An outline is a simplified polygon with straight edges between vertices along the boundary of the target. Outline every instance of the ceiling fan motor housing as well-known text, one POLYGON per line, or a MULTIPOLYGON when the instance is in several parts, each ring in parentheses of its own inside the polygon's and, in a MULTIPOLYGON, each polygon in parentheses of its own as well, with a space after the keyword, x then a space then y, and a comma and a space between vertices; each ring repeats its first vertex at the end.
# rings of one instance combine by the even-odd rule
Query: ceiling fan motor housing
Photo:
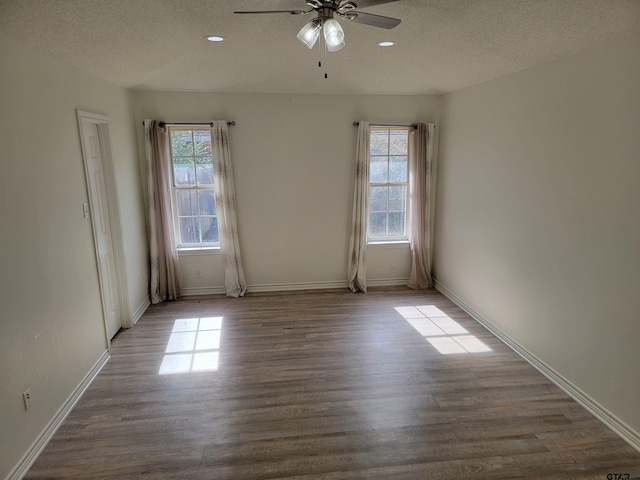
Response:
POLYGON ((321 16, 331 18, 333 17, 333 13, 336 12, 341 15, 345 13, 350 10, 355 10, 358 6, 352 1, 345 1, 341 2, 331 1, 309 0, 306 3, 318 12, 318 16, 321 16))

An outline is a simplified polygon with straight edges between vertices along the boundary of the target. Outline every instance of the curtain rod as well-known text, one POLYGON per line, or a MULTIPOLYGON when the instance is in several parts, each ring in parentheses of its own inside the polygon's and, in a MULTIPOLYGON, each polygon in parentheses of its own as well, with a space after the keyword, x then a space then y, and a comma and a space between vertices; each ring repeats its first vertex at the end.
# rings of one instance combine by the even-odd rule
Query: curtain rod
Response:
MULTIPOLYGON (((171 126, 176 125, 208 125, 213 128, 213 122, 204 123, 192 122, 185 123, 165 122, 159 122, 160 127, 167 125, 171 126)), ((231 126, 235 126, 237 122, 233 121, 229 121, 228 120, 227 125, 231 126)), ((143 120, 142 124, 145 125, 145 123, 143 120)))
MULTIPOLYGON (((370 126, 375 127, 406 127, 417 128, 417 124, 370 124, 370 126)), ((355 121, 354 120, 353 125, 354 126, 359 126, 359 122, 355 121)))

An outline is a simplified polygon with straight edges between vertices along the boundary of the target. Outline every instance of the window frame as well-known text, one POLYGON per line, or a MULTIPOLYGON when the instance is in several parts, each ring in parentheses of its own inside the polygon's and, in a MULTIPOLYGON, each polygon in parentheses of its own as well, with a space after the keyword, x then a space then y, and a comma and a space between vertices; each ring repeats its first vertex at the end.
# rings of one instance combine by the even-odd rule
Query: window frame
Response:
POLYGON ((391 125, 387 126, 370 126, 369 143, 371 147, 371 134, 375 131, 387 131, 389 136, 393 130, 407 131, 407 145, 406 182, 390 182, 388 177, 389 167, 389 157, 396 156, 406 156, 404 155, 391 155, 389 146, 390 142, 387 142, 387 155, 372 155, 370 148, 369 159, 369 172, 371 175, 371 161, 372 157, 387 156, 387 182, 373 182, 370 175, 368 184, 369 192, 367 228, 367 245, 374 245, 399 244, 409 243, 411 234, 411 210, 410 174, 411 170, 410 166, 411 158, 409 154, 409 136, 413 130, 410 126, 396 125, 391 125), (388 216, 390 212, 387 204, 387 236, 371 236, 371 196, 370 194, 372 186, 385 186, 389 187, 398 186, 403 186, 406 188, 404 230, 404 234, 399 236, 388 236, 388 216))
MULTIPOLYGON (((167 130, 169 141, 170 168, 171 188, 171 197, 172 219, 174 227, 174 232, 177 250, 182 253, 192 251, 196 251, 212 249, 220 249, 220 241, 216 242, 203 242, 201 228, 198 228, 198 235, 200 242, 196 243, 185 243, 181 241, 180 218, 196 218, 200 227, 200 218, 212 218, 217 222, 218 217, 217 210, 217 206, 214 202, 214 215, 202 215, 200 212, 200 196, 202 191, 210 191, 215 199, 215 174, 212 174, 213 184, 200 184, 195 176, 195 184, 180 185, 176 183, 175 172, 175 163, 171 131, 190 131, 193 140, 195 131, 203 131, 208 133, 211 141, 211 132, 210 128, 199 125, 167 125, 167 130), (195 191, 197 200, 197 215, 180 216, 178 210, 178 191, 195 191)), ((179 158, 192 157, 196 166, 196 158, 202 158, 203 156, 194 154, 192 155, 181 155, 179 158)), ((213 171, 213 157, 211 154, 212 164, 212 173, 213 171)))

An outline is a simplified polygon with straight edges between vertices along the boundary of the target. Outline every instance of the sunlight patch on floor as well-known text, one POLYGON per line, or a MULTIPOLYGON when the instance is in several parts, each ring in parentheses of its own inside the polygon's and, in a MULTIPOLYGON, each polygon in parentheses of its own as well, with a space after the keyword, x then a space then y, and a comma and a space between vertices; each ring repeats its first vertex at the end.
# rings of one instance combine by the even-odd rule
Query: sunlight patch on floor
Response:
POLYGON ((219 354, 223 317, 203 317, 197 318, 176 319, 171 333, 159 371, 159 375, 211 371, 219 370, 219 354))
POLYGON ((423 306, 409 306, 395 307, 396 311, 419 333, 435 348, 443 355, 454 354, 477 353, 491 351, 491 349, 474 336, 470 334, 467 330, 434 305, 425 305, 423 306))

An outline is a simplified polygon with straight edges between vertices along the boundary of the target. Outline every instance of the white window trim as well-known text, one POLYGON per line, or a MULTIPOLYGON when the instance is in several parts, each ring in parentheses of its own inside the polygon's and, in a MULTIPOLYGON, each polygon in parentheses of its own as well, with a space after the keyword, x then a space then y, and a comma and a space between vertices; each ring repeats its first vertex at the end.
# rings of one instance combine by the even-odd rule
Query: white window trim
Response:
MULTIPOLYGON (((411 232, 411 193, 410 189, 411 179, 410 177, 411 173, 410 163, 412 160, 407 150, 407 182, 373 182, 369 181, 369 187, 378 185, 383 186, 406 186, 407 192, 405 210, 405 235, 396 237, 371 237, 369 234, 369 225, 367 229, 367 246, 397 245, 410 244, 411 232)), ((370 131, 378 130, 382 131, 394 129, 406 130, 410 135, 412 128, 399 125, 397 126, 389 125, 391 126, 379 127, 372 126, 370 131)))
POLYGON ((220 254, 221 252, 220 246, 208 246, 204 247, 178 247, 178 256, 198 256, 204 254, 202 253, 220 254))
MULTIPOLYGON (((191 255, 195 255, 207 250, 212 251, 220 250, 220 242, 198 243, 181 243, 179 219, 177 208, 177 190, 211 190, 215 192, 214 186, 209 187, 195 186, 177 186, 174 177, 175 173, 170 131, 174 126, 168 125, 169 141, 169 150, 171 159, 170 166, 171 190, 171 199, 172 217, 176 244, 176 248, 179 254, 187 256, 191 255)), ((197 125, 181 125, 179 129, 199 130, 210 131, 210 129, 197 125)))
POLYGON ((368 242, 368 245, 376 247, 377 246, 400 246, 409 245, 411 241, 407 238, 408 239, 398 240, 387 240, 381 241, 373 240, 368 242))

